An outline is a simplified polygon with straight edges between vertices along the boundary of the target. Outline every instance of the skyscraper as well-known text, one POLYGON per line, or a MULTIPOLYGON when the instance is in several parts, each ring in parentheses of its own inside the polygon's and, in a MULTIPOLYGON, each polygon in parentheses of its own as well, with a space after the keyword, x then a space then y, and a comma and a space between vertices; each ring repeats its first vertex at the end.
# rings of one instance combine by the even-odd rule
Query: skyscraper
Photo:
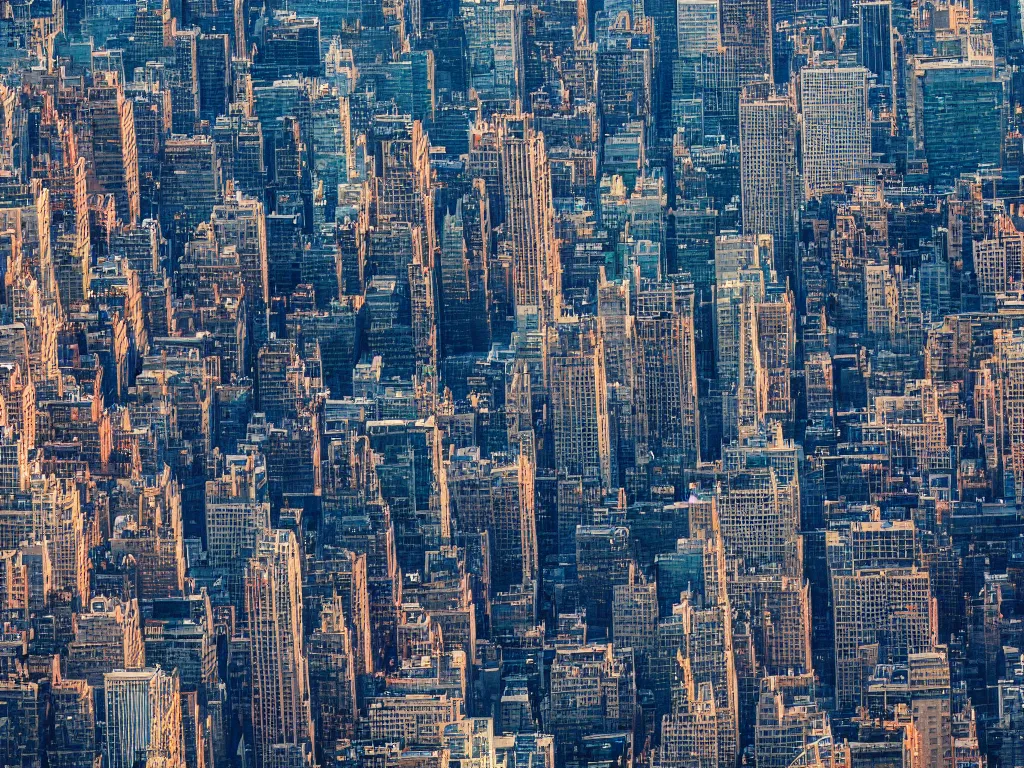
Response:
POLYGON ((868 102, 867 83, 869 72, 865 67, 807 67, 800 72, 800 104, 803 123, 802 156, 805 193, 808 198, 842 190, 846 184, 855 183, 863 177, 864 168, 871 161, 871 134, 868 119, 868 102))
POLYGON ((647 442, 656 459, 664 461, 668 466, 687 467, 696 465, 699 452, 699 414, 697 392, 694 328, 694 295, 689 285, 678 283, 661 283, 642 286, 637 298, 636 333, 640 353, 637 361, 638 387, 637 404, 640 408, 647 442))
POLYGON ((302 754, 311 751, 312 733, 307 662, 303 646, 301 563, 297 540, 291 531, 276 529, 264 532, 257 538, 256 549, 246 568, 246 606, 250 636, 252 687, 252 720, 255 764, 257 768, 273 766, 281 753, 302 754))
POLYGON ((551 189, 550 168, 542 137, 533 127, 529 115, 506 116, 498 124, 498 141, 505 202, 504 217, 504 240, 511 254, 515 278, 514 291, 516 307, 533 306, 543 311, 545 317, 552 319, 558 316, 561 272, 555 243, 551 189))
POLYGON ((558 324, 558 341, 550 356, 550 372, 552 423, 556 464, 570 474, 600 478, 604 487, 611 487, 613 474, 611 463, 604 356, 595 324, 568 318, 558 324))
POLYGON ((875 76, 878 84, 889 87, 893 86, 894 54, 892 18, 892 3, 888 0, 877 2, 860 2, 858 9, 860 21, 860 44, 861 64, 875 76))
POLYGON ((689 58, 698 57, 703 53, 709 53, 717 49, 721 40, 721 32, 719 18, 719 0, 677 0, 676 11, 678 54, 680 58, 689 58))
POLYGON ((113 768, 134 768, 140 759, 145 762, 151 759, 164 760, 166 765, 178 765, 183 759, 184 750, 179 683, 176 672, 168 673, 159 668, 134 671, 119 670, 104 675, 104 705, 106 728, 106 764, 113 768))
POLYGON ((1004 132, 1004 85, 996 77, 991 62, 956 59, 927 60, 922 57, 916 61, 910 86, 914 101, 914 134, 919 144, 923 145, 931 183, 950 185, 963 173, 972 173, 985 164, 993 169, 1000 166, 1004 132))
POLYGON ((441 340, 442 351, 446 354, 464 353, 472 349, 472 326, 474 322, 470 297, 470 273, 465 240, 462 213, 462 199, 456 203, 455 211, 444 216, 441 239, 440 268, 441 308, 443 336, 441 340))
POLYGON ((778 269, 786 276, 794 275, 796 256, 796 237, 801 196, 797 164, 797 118, 794 100, 791 96, 750 94, 741 97, 739 111, 741 160, 740 173, 741 179, 743 231, 748 235, 768 234, 773 237, 778 269))
POLYGON ((773 70, 773 28, 771 4, 770 0, 720 0, 720 18, 723 46, 736 52, 739 62, 737 66, 739 72, 763 74, 771 77, 773 70))
POLYGON ((93 162, 92 166, 98 189, 104 193, 114 195, 118 218, 126 225, 132 225, 138 220, 140 209, 139 171, 133 110, 131 102, 125 99, 122 84, 118 82, 114 73, 106 73, 108 82, 98 82, 89 90, 88 99, 93 162))
POLYGON ((265 460, 261 454, 246 457, 236 456, 228 459, 225 473, 219 478, 208 481, 206 485, 206 534, 209 565, 225 572, 228 590, 239 609, 244 608, 244 569, 249 558, 253 555, 260 532, 270 529, 270 507, 265 460))

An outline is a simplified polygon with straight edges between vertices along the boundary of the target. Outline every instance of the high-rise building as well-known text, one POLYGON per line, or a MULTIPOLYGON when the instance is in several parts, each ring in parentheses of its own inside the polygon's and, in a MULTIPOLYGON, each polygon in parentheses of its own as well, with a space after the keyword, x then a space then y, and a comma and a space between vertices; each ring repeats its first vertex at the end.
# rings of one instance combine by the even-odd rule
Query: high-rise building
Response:
POLYGON ((891 0, 883 0, 876 2, 861 2, 858 7, 860 23, 860 63, 874 75, 878 84, 891 88, 893 84, 894 64, 894 49, 892 15, 893 10, 891 0))
POLYGON ((719 18, 719 0, 677 0, 676 11, 678 56, 685 59, 699 57, 700 54, 714 52, 721 42, 721 32, 719 18))
POLYGON ((676 654, 676 683, 672 691, 672 710, 662 719, 660 764, 668 768, 692 764, 694 754, 701 754, 699 765, 708 768, 724 768, 735 763, 739 750, 739 705, 736 663, 733 651, 733 630, 727 596, 720 600, 710 599, 708 608, 697 609, 687 598, 673 608, 673 616, 679 623, 679 646, 686 651, 676 654))
POLYGON ((141 633, 138 603, 134 599, 123 603, 115 599, 98 597, 91 600, 90 611, 79 614, 73 640, 68 645, 67 673, 69 677, 85 680, 96 689, 104 685, 104 674, 118 670, 133 670, 141 668, 144 663, 144 646, 141 633))
POLYGON ((862 569, 847 573, 833 571, 832 586, 834 621, 837 708, 850 711, 860 703, 866 681, 865 654, 877 654, 877 658, 897 662, 905 660, 909 654, 931 652, 935 644, 936 616, 928 572, 913 567, 901 569, 862 569))
POLYGON ((210 566, 226 573, 228 590, 239 609, 244 608, 244 570, 247 562, 254 553, 259 535, 270 528, 270 506, 265 461, 259 453, 255 455, 228 457, 225 473, 218 479, 206 481, 206 517, 207 557, 210 566))
POLYGON ((771 11, 772 3, 760 0, 720 0, 720 19, 722 34, 722 43, 725 48, 734 50, 741 63, 738 67, 739 71, 768 75, 770 80, 773 70, 773 36, 774 28, 771 11))
POLYGON ((610 487, 617 472, 613 467, 610 447, 605 373, 600 339, 593 324, 577 319, 566 319, 557 325, 558 345, 549 352, 552 422, 556 466, 570 474, 600 478, 604 487, 610 487))
POLYGON ((482 99, 501 100, 510 103, 522 98, 525 85, 525 77, 523 61, 523 14, 519 7, 504 0, 462 0, 459 4, 459 12, 465 23, 467 50, 466 54, 470 82, 482 99))
POLYGON ((795 104, 792 97, 780 95, 766 95, 762 97, 752 94, 741 97, 739 109, 741 160, 740 170, 741 180, 743 232, 748 235, 769 235, 773 236, 777 267, 784 276, 793 276, 796 264, 797 230, 802 191, 800 187, 797 164, 798 126, 795 104))
POLYGON ((620 648, 633 648, 636 661, 638 679, 647 685, 650 678, 649 670, 657 650, 658 606, 657 583, 651 582, 638 584, 622 584, 613 586, 612 615, 612 638, 620 648))
POLYGON ((442 226, 440 264, 440 295, 442 350, 447 355, 463 353, 472 349, 472 334, 471 327, 475 320, 471 301, 470 272, 464 233, 464 224, 462 216, 462 199, 456 203, 455 211, 445 215, 442 226))
POLYGON ((308 657, 312 714, 319 747, 327 754, 332 753, 338 740, 352 737, 358 717, 356 689, 355 660, 343 609, 343 599, 337 596, 332 603, 325 605, 321 613, 321 624, 310 637, 308 643, 308 657))
POLYGON ((868 70, 864 67, 808 67, 800 71, 800 107, 802 119, 802 166, 805 194, 809 198, 843 190, 845 185, 855 183, 863 178, 864 169, 871 160, 871 131, 868 119, 868 70))
POLYGON ((274 529, 262 532, 257 539, 255 550, 246 567, 245 584, 251 655, 252 719, 255 765, 259 768, 274 766, 282 754, 303 754, 311 749, 313 738, 311 719, 308 671, 303 641, 301 564, 298 544, 292 531, 274 529))
POLYGON ((97 766, 100 759, 97 755, 96 723, 94 689, 84 680, 67 679, 54 682, 50 692, 54 726, 53 739, 47 749, 47 757, 51 764, 63 768, 84 768, 97 766))
POLYGON ((983 166, 998 168, 1001 162, 1003 137, 1005 133, 1004 85, 996 76, 993 65, 985 61, 964 61, 957 59, 916 59, 910 87, 914 104, 914 134, 919 144, 923 146, 931 183, 950 185, 963 173, 973 173, 983 166))
POLYGON ((637 297, 635 328, 639 353, 637 361, 637 405, 642 415, 640 419, 646 443, 657 460, 678 468, 695 466, 698 459, 700 442, 694 318, 694 294, 689 284, 674 282, 642 284, 637 297))
POLYGON ((610 733, 629 728, 637 708, 635 672, 632 653, 628 650, 619 650, 611 644, 595 644, 556 648, 550 671, 551 729, 555 738, 556 747, 563 756, 569 755, 589 734, 610 733))
POLYGON ((131 102, 125 98, 122 85, 112 73, 108 73, 108 83, 97 82, 88 92, 88 110, 92 143, 92 158, 91 175, 95 176, 97 191, 114 196, 118 218, 127 226, 135 224, 140 214, 139 168, 133 109, 131 102))
POLYGON ((949 663, 945 651, 910 653, 905 662, 893 665, 879 665, 864 687, 865 706, 873 717, 892 718, 895 709, 901 705, 908 708, 920 741, 919 753, 922 764, 931 768, 946 765, 953 748, 952 704, 949 663))
POLYGON ((216 153, 216 146, 212 139, 204 136, 174 136, 164 145, 164 161, 160 181, 161 223, 166 230, 177 218, 181 219, 189 233, 200 223, 209 220, 212 210, 222 200, 220 176, 216 153))
POLYGON ((576 528, 576 566, 581 588, 581 598, 587 610, 587 622, 596 626, 611 627, 613 618, 613 600, 615 587, 634 583, 634 564, 630 555, 630 529, 623 526, 581 525, 576 528))
POLYGON ((504 241, 510 253, 514 278, 515 307, 538 307, 549 320, 557 317, 561 290, 560 281, 561 272, 555 240, 551 191, 550 168, 542 136, 534 129, 529 116, 518 115, 505 117, 497 126, 501 176, 504 195, 504 241))
POLYGON ((140 761, 163 761, 168 765, 179 765, 184 758, 180 691, 176 672, 166 672, 158 668, 133 671, 114 671, 104 675, 105 751, 105 764, 115 768, 133 768, 140 761))
POLYGON ((790 478, 785 483, 773 468, 726 473, 721 479, 714 499, 727 558, 738 560, 745 571, 756 572, 767 567, 774 567, 791 576, 802 574, 799 537, 800 517, 799 490, 795 478, 790 478))
POLYGON ((538 566, 537 535, 534 489, 534 469, 529 459, 522 455, 508 464, 496 465, 490 460, 482 460, 468 452, 457 456, 445 464, 446 481, 453 529, 462 534, 478 534, 487 530, 493 534, 492 555, 492 583, 496 590, 506 589, 510 585, 526 583, 536 576, 538 566))
POLYGON ((762 680, 757 704, 755 732, 755 751, 759 764, 773 768, 788 768, 810 745, 823 740, 831 740, 832 734, 827 713, 817 704, 813 675, 795 675, 786 677, 767 677, 762 680))

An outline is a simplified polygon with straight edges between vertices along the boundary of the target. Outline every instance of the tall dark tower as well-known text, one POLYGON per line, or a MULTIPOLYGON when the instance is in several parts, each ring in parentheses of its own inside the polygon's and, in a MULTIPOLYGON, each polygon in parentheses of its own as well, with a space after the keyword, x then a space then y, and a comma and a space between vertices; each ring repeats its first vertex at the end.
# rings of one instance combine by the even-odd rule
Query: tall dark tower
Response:
POLYGON ((861 41, 861 63, 876 76, 879 85, 892 86, 893 77, 892 6, 890 0, 883 0, 879 2, 866 2, 859 5, 861 41))
POLYGON ((742 74, 763 74, 771 76, 773 69, 772 58, 773 54, 772 39, 773 28, 771 0, 720 0, 720 17, 723 47, 735 50, 738 72, 742 74))

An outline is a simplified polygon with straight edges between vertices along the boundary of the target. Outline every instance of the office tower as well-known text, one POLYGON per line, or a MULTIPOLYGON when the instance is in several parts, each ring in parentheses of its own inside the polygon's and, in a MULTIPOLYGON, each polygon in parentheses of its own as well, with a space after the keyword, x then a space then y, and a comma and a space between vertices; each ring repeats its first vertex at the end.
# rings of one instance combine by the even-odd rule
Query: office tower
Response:
POLYGON ((771 3, 758 0, 721 0, 719 13, 722 33, 722 44, 726 49, 734 51, 738 59, 737 71, 768 75, 770 80, 773 70, 773 49, 772 44, 774 28, 772 18, 771 3))
POLYGON ((166 230, 179 218, 189 233, 200 223, 209 220, 212 210, 222 200, 220 178, 216 152, 216 146, 210 138, 202 136, 180 137, 175 136, 167 141, 164 148, 164 161, 160 179, 161 223, 166 230))
POLYGON ((321 57, 321 23, 317 16, 299 16, 293 11, 279 11, 274 13, 272 18, 264 30, 263 41, 264 50, 262 58, 265 65, 279 76, 304 75, 308 77, 315 77, 321 75, 323 67, 321 57))
POLYGON ((681 468, 694 466, 698 460, 700 441, 694 329, 694 295, 691 287, 683 282, 642 284, 636 300, 635 332, 639 351, 637 358, 637 405, 643 414, 640 418, 647 445, 656 459, 667 467, 681 468))
POLYGON ((251 655, 252 693, 252 721, 255 763, 258 768, 275 765, 275 752, 283 749, 289 754, 309 749, 312 742, 308 671, 303 645, 301 564, 298 543, 293 533, 286 530, 269 530, 261 533, 257 539, 255 552, 246 567, 245 584, 251 655))
POLYGON ((877 663, 905 664, 910 654, 932 652, 935 641, 936 611, 929 573, 917 567, 917 531, 912 521, 880 522, 853 521, 848 529, 826 532, 825 546, 829 552, 833 608, 837 707, 844 710, 860 705, 871 667, 865 660, 877 659, 877 663))
POLYGON ((182 715, 178 677, 175 671, 168 673, 158 667, 134 671, 117 670, 103 675, 105 724, 105 763, 113 768, 133 768, 139 760, 165 761, 169 765, 179 764, 183 759, 182 715))
POLYGON ((658 608, 657 583, 651 582, 638 584, 622 584, 613 586, 612 615, 612 640, 621 648, 633 647, 638 677, 645 682, 650 679, 649 670, 657 650, 658 608))
POLYGON ((232 170, 238 189, 245 194, 256 199, 261 195, 266 182, 267 173, 264 161, 264 141, 261 123, 257 119, 242 117, 238 128, 235 151, 233 155, 232 170))
POLYGON ((710 53, 717 49, 721 40, 718 0, 677 0, 676 8, 678 56, 682 59, 695 58, 704 53, 710 53))
MULTIPOLYGON (((51 214, 50 222, 54 276, 62 307, 71 307, 82 301, 88 289, 89 279, 90 230, 87 197, 87 174, 85 157, 80 153, 76 133, 70 121, 53 114, 44 115, 44 121, 40 128, 40 141, 47 145, 48 154, 39 158, 33 165, 32 176, 48 189, 51 214)), ((41 285, 46 290, 46 281, 41 285)))
POLYGON ((96 689, 104 685, 104 674, 118 670, 140 669, 144 663, 144 646, 141 633, 138 603, 135 599, 125 602, 109 598, 98 597, 91 600, 88 612, 80 613, 77 618, 73 640, 68 645, 68 657, 67 676, 85 680, 96 689))
POLYGON ((803 124, 802 141, 802 162, 805 196, 809 198, 843 190, 844 186, 859 181, 863 176, 864 167, 871 161, 871 133, 868 118, 867 84, 868 70, 863 67, 808 67, 800 71, 800 105, 803 124))
POLYGON ((133 57, 140 66, 144 66, 146 62, 158 60, 173 46, 173 24, 170 4, 168 0, 144 0, 136 4, 134 23, 133 57))
POLYGON ((600 478, 603 487, 612 487, 612 477, 617 477, 617 468, 613 468, 610 446, 605 374, 603 362, 604 355, 600 339, 593 324, 576 319, 567 319, 557 324, 558 344, 550 350, 549 379, 551 394, 552 425, 556 466, 569 474, 600 478))
POLYGON ((833 571, 832 584, 834 623, 837 708, 850 710, 860 701, 865 683, 865 654, 877 653, 877 658, 896 662, 905 661, 909 654, 931 652, 935 643, 936 619, 928 572, 913 567, 888 569, 880 568, 859 569, 848 573, 833 571))
POLYGON ((41 532, 47 542, 50 560, 53 566, 54 588, 67 591, 81 606, 87 602, 89 594, 89 560, 85 537, 85 520, 78 489, 75 483, 52 476, 38 477, 32 481, 32 501, 33 511, 42 525, 41 532))
POLYGON ((892 14, 892 3, 888 0, 880 2, 861 2, 858 7, 860 23, 860 63, 874 75, 878 85, 893 88, 894 56, 892 14))
POLYGON ((795 273, 798 217, 802 197, 797 166, 797 116, 793 97, 778 95, 743 95, 739 107, 743 232, 748 235, 771 235, 774 240, 774 250, 781 276, 791 276, 795 273))
POLYGON ((260 533, 270 528, 270 506, 265 463, 261 457, 255 456, 229 458, 225 472, 220 478, 206 481, 206 520, 207 554, 209 565, 226 573, 228 590, 239 609, 244 606, 243 579, 245 564, 255 551, 256 542, 260 533))
POLYGON ((610 733, 629 728, 637 708, 635 673, 632 654, 629 650, 620 650, 609 644, 578 645, 556 648, 550 671, 551 731, 555 738, 555 745, 560 755, 566 756, 583 743, 585 736, 596 733, 610 733))
POLYGON ((471 325, 478 319, 473 317, 470 295, 470 279, 460 198, 453 213, 445 215, 442 228, 440 263, 441 313, 442 349, 446 355, 463 353, 472 349, 471 325))
POLYGON ((308 653, 311 705, 313 720, 320 747, 327 755, 332 753, 338 740, 352 737, 358 717, 356 689, 355 661, 351 642, 345 619, 342 597, 335 597, 330 604, 325 605, 320 615, 321 624, 308 639, 308 653))
POLYGON ((634 579, 634 564, 630 555, 630 529, 624 526, 578 525, 576 531, 576 565, 583 603, 587 610, 587 623, 606 628, 612 626, 614 587, 622 585, 632 584, 634 579))
POLYGON ((907 707, 920 740, 920 758, 924 766, 943 766, 953 748, 951 707, 950 670, 945 651, 909 654, 905 663, 894 665, 879 665, 865 685, 864 696, 865 706, 873 717, 891 718, 897 706, 907 707))
POLYGON ((157 199, 157 185, 160 175, 162 147, 171 130, 170 95, 158 82, 136 80, 125 85, 125 96, 130 102, 132 108, 137 152, 140 205, 140 216, 144 220, 154 216, 157 199))
POLYGON ((834 428, 835 411, 834 372, 831 356, 823 352, 818 352, 805 356, 804 367, 804 386, 808 424, 826 433, 834 428))
POLYGON ((733 650, 733 632, 727 597, 716 598, 709 595, 708 606, 699 610, 686 598, 672 610, 680 629, 675 678, 678 682, 673 686, 671 712, 661 720, 662 744, 659 763, 667 768, 691 764, 694 753, 703 755, 700 764, 709 768, 722 768, 735 763, 739 748, 739 708, 737 674, 733 650))
POLYGON ((482 99, 508 103, 514 103, 523 97, 525 85, 524 81, 522 12, 519 7, 504 0, 463 0, 459 5, 459 12, 464 20, 467 47, 466 58, 470 83, 482 99))
POLYGON ((200 114, 203 119, 215 122, 218 116, 224 114, 227 110, 231 90, 230 43, 229 36, 225 34, 201 34, 197 41, 197 68, 196 77, 200 98, 200 114))
POLYGON ((464 717, 459 721, 446 727, 443 734, 444 743, 452 758, 465 768, 487 768, 495 759, 495 747, 494 720, 489 717, 464 717))
MULTIPOLYGON (((383 221, 401 222, 420 229, 424 238, 424 244, 432 254, 436 242, 429 156, 430 146, 429 138, 420 121, 402 117, 394 118, 381 117, 379 131, 389 138, 382 139, 375 151, 377 167, 374 182, 374 193, 378 208, 378 218, 383 221)), ((405 279, 403 274, 394 275, 405 279)))
POLYGON ((3 759, 10 764, 39 762, 41 747, 46 739, 45 722, 40 716, 41 708, 45 706, 45 698, 42 694, 40 683, 10 678, 0 682, 0 704, 7 713, 9 735, 2 747, 3 759))
POLYGON ((802 573, 799 536, 800 507, 798 485, 793 477, 784 482, 773 468, 758 470, 747 470, 726 473, 719 481, 715 502, 722 537, 727 558, 738 559, 741 568, 747 572, 754 572, 767 568, 774 568, 787 575, 796 576, 802 573))
POLYGON ((504 117, 497 125, 498 144, 500 151, 499 164, 504 194, 504 242, 510 253, 514 278, 515 307, 537 307, 546 318, 555 319, 559 314, 561 270, 555 241, 551 192, 550 168, 542 136, 534 130, 529 116, 518 115, 504 117))
POLYGON ((408 267, 408 275, 412 350, 415 364, 415 375, 421 380, 437 369, 437 312, 434 293, 435 280, 431 266, 423 259, 422 255, 418 255, 408 267))
MULTIPOLYGON (((210 222, 215 237, 221 248, 233 247, 237 252, 241 266, 241 279, 246 291, 246 299, 253 322, 254 344, 263 344, 268 334, 266 316, 269 303, 269 289, 266 222, 263 205, 256 199, 236 194, 213 207, 210 222)), ((259 163, 262 169, 262 156, 259 163)))
POLYGON ((301 369, 302 364, 297 352, 295 342, 291 340, 272 339, 259 352, 256 368, 260 410, 265 414, 268 422, 278 425, 283 425, 285 419, 293 418, 297 415, 298 405, 298 393, 294 385, 293 373, 301 369))
POLYGON ((983 379, 979 384, 986 406, 992 410, 995 421, 995 444, 993 453, 1000 466, 1002 492, 1006 498, 1024 499, 1024 398, 1021 394, 1021 383, 1024 379, 1024 339, 1020 334, 998 329, 994 333, 994 356, 982 366, 983 379))
POLYGON ((814 676, 809 674, 796 676, 766 677, 762 679, 757 703, 755 733, 755 752, 758 764, 771 768, 789 768, 805 751, 809 746, 822 741, 831 741, 832 733, 827 712, 820 708, 815 697, 814 676))
POLYGON ((791 388, 791 378, 796 357, 797 337, 795 315, 790 293, 771 295, 771 300, 757 304, 754 309, 754 321, 756 325, 756 368, 757 418, 759 423, 766 424, 773 421, 789 429, 795 417, 794 403, 791 388))
POLYGON ((187 136, 195 133, 200 114, 200 107, 198 49, 200 33, 198 29, 174 30, 173 35, 174 58, 169 87, 171 98, 171 109, 173 133, 187 136))
POLYGON ((310 94, 313 126, 311 144, 313 161, 311 169, 317 180, 324 180, 325 216, 329 221, 335 220, 339 184, 347 183, 349 175, 354 165, 351 122, 351 112, 348 100, 343 98, 339 90, 324 83, 318 90, 310 94))
POLYGON ((688 765, 697 768, 718 768, 724 764, 719 751, 720 736, 719 731, 720 718, 715 701, 712 684, 708 683, 695 685, 688 661, 684 659, 681 665, 680 682, 673 694, 672 713, 664 717, 661 723, 661 741, 655 764, 661 768, 681 768, 688 765))
POLYGON ((92 143, 92 167, 98 191, 114 196, 118 217, 124 225, 134 225, 139 218, 140 208, 139 168, 132 103, 125 98, 122 85, 112 73, 108 73, 108 82, 97 82, 88 92, 88 110, 92 143))
POLYGON ((971 173, 983 166, 1000 167, 1002 153, 1002 142, 1005 128, 1003 83, 996 78, 991 62, 977 61, 915 59, 911 86, 914 102, 914 134, 919 144, 923 144, 928 165, 929 178, 933 184, 951 185, 961 173, 971 173))
POLYGON ((812 671, 811 639, 812 619, 809 584, 800 577, 759 574, 733 576, 728 585, 730 604, 738 617, 748 624, 748 633, 754 640, 759 668, 769 675, 794 673, 801 674, 812 671))
POLYGON ((616 17, 605 16, 606 11, 596 19, 597 67, 602 76, 598 78, 598 102, 606 132, 615 133, 634 122, 646 123, 652 120, 659 106, 655 78, 655 55, 658 45, 653 18, 635 14, 620 14, 616 17))
MULTIPOLYGON (((674 551, 657 554, 655 558, 655 566, 659 615, 663 618, 671 616, 673 606, 680 602, 681 593, 688 592, 697 603, 703 602, 705 591, 704 579, 706 567, 705 561, 710 544, 707 540, 694 538, 682 538, 677 540, 674 551)), ((704 503, 710 506, 710 499, 702 502, 694 497, 688 504, 697 503, 704 503)))
POLYGON ((51 689, 51 704, 53 711, 53 738, 47 748, 47 760, 56 768, 84 768, 96 766, 98 762, 97 751, 95 704, 93 688, 83 680, 64 679, 55 681, 51 689))
POLYGON ((319 615, 317 606, 333 610, 333 597, 337 596, 341 600, 349 643, 352 649, 354 676, 372 674, 373 664, 367 567, 367 556, 343 549, 328 553, 306 573, 304 592, 306 599, 305 616, 311 616, 309 626, 315 626, 319 615))
POLYGON ((533 465, 526 456, 520 456, 509 464, 501 465, 463 453, 445 464, 446 481, 450 503, 450 517, 454 530, 465 535, 492 530, 494 537, 492 548, 492 583, 496 592, 511 585, 526 583, 536 576, 538 564, 533 465))
POLYGON ((474 349, 479 351, 490 348, 495 322, 493 318, 496 305, 490 274, 494 247, 492 241, 492 203, 488 196, 483 180, 476 179, 470 191, 460 200, 463 222, 463 231, 467 248, 466 254, 468 261, 471 306, 474 318, 471 328, 474 349))
POLYGON ((441 746, 443 739, 444 730, 449 724, 457 722, 462 716, 463 701, 444 694, 436 695, 416 693, 398 696, 378 697, 367 701, 367 717, 369 724, 370 737, 376 741, 389 742, 401 741, 411 746, 422 747, 441 746))
POLYGON ((146 662, 149 666, 176 670, 179 678, 179 686, 182 692, 201 693, 204 698, 215 689, 218 681, 216 638, 213 634, 212 611, 206 596, 193 596, 187 599, 176 597, 153 600, 153 617, 145 619, 143 629, 146 662))

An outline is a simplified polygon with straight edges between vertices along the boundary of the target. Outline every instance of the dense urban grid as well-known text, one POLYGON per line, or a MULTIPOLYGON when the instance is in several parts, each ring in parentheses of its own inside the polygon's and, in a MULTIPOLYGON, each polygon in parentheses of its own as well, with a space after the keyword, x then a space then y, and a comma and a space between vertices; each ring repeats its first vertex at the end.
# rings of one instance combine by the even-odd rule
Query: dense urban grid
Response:
POLYGON ((1024 2, 992 0, 0 0, 0 767, 46 768, 1024 768, 1024 2))

